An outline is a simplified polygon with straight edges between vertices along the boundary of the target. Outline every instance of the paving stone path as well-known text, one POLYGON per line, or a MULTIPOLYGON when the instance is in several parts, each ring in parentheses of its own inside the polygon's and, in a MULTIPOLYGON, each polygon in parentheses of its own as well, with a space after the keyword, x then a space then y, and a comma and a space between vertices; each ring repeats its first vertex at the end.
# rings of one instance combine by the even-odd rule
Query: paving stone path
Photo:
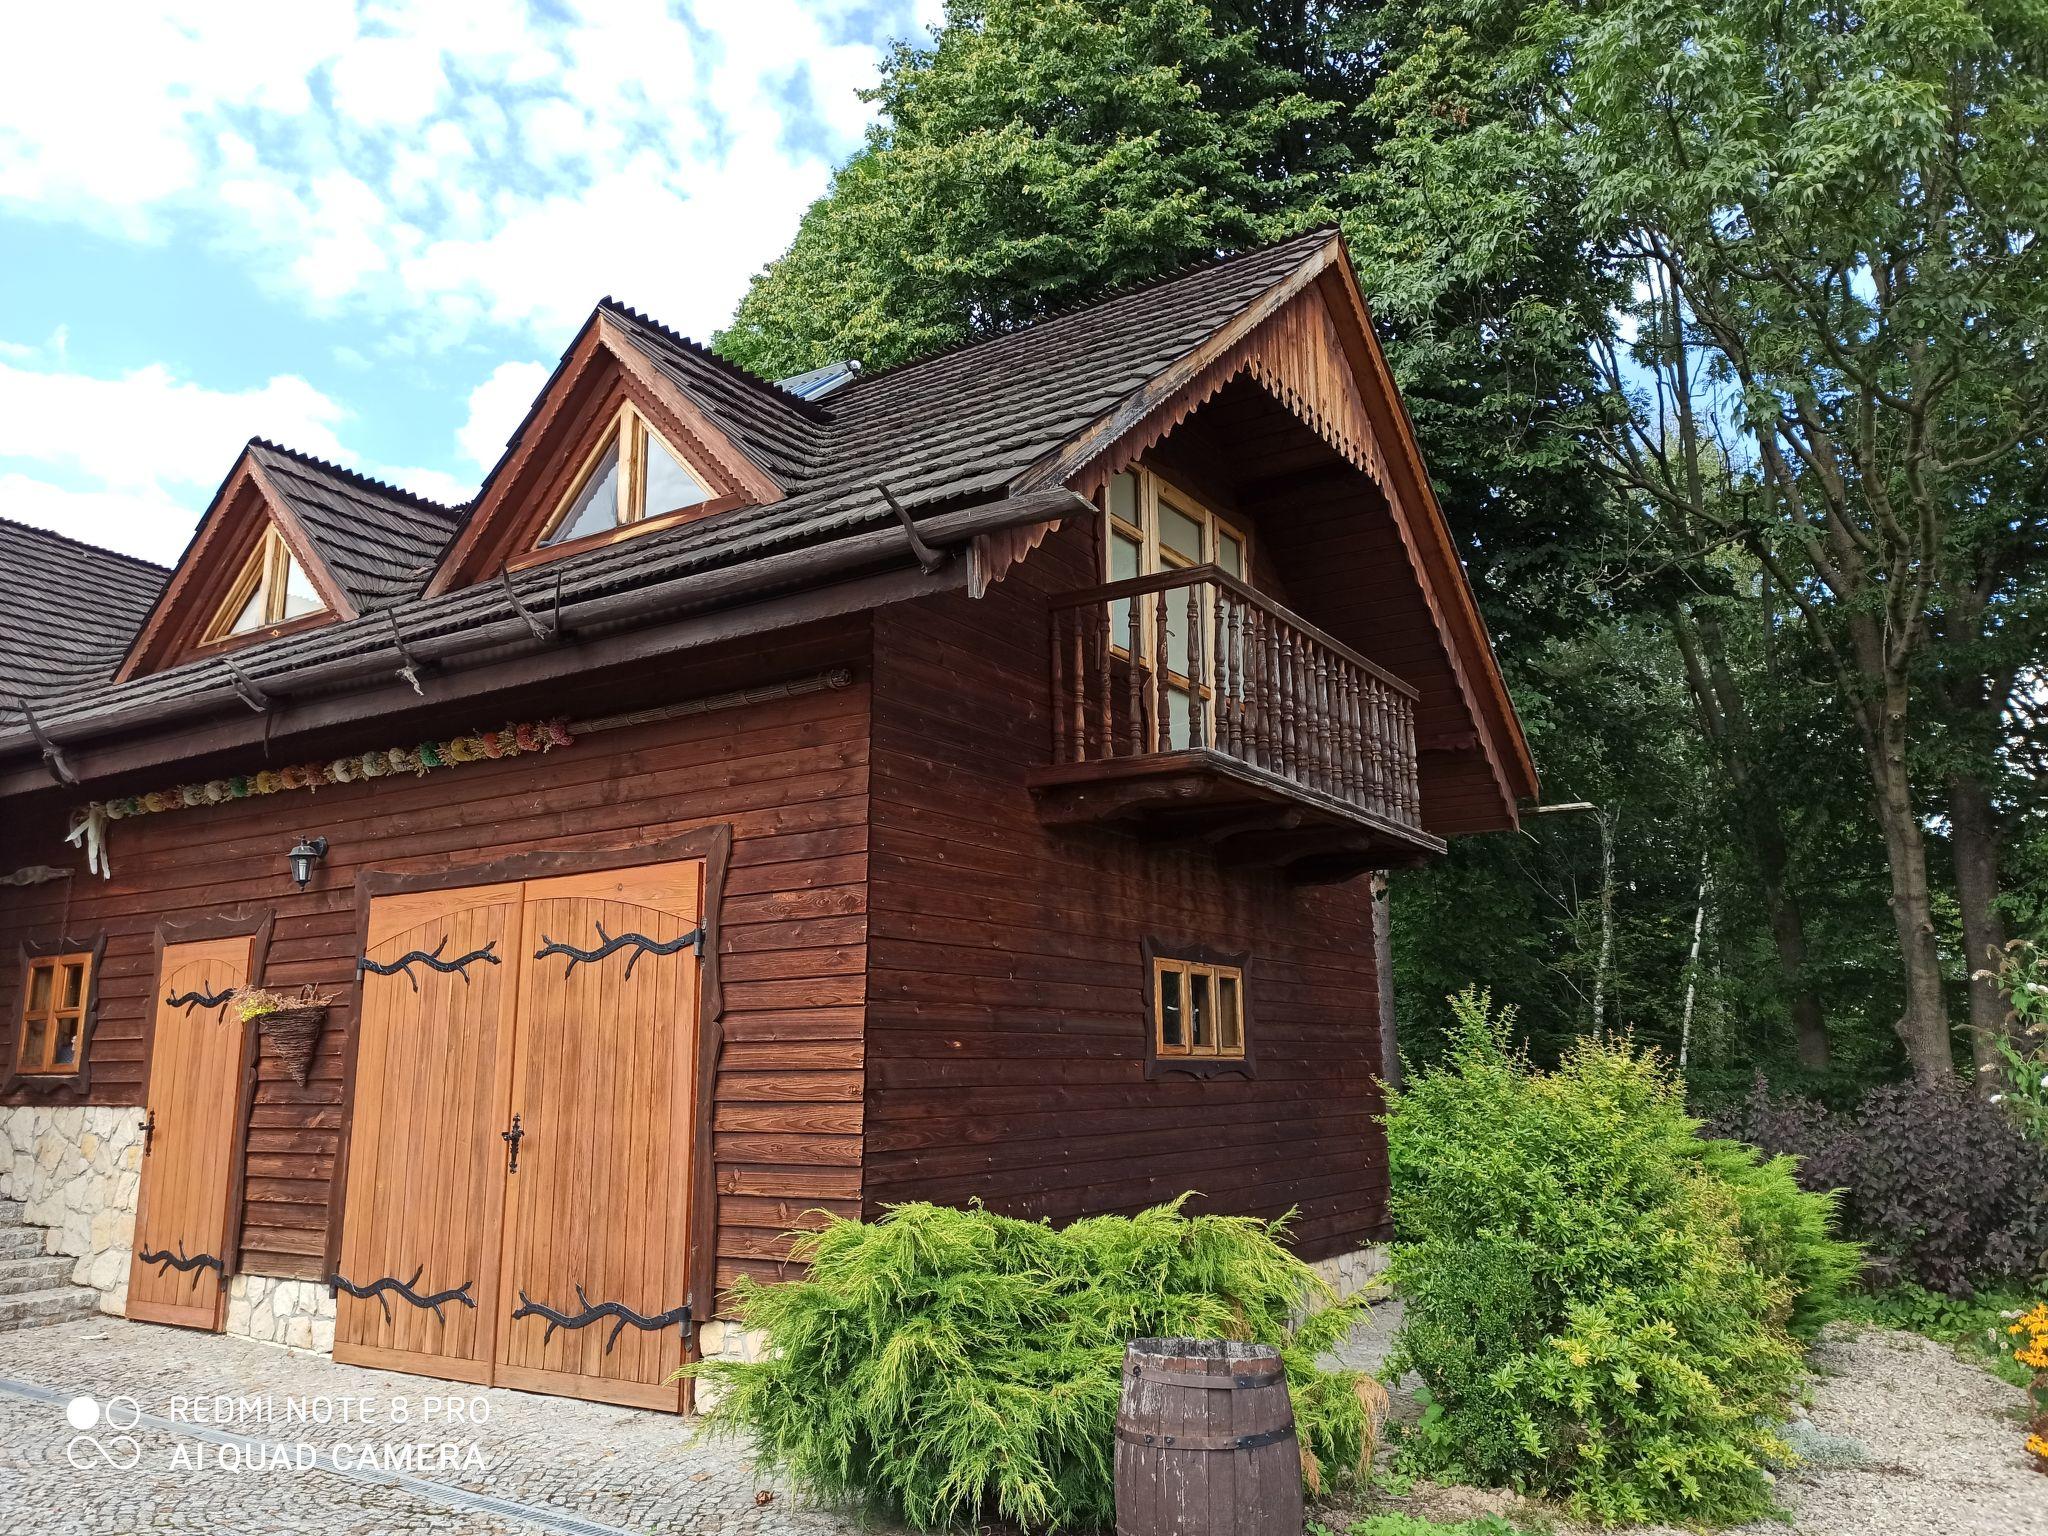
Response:
POLYGON ((317 1533, 321 1536, 377 1536, 456 1531, 484 1536, 610 1536, 614 1533, 730 1533, 734 1536, 839 1536, 876 1525, 798 1505, 783 1484, 756 1473, 744 1444, 708 1440, 674 1417, 336 1365, 329 1359, 236 1339, 97 1317, 0 1337, 0 1532, 68 1536, 142 1532, 317 1533), (82 1433, 66 1416, 77 1394, 103 1405, 101 1421, 82 1433), (411 1467, 378 1465, 414 1446, 411 1467), (463 1418, 449 1418, 448 1399, 462 1399, 463 1418))

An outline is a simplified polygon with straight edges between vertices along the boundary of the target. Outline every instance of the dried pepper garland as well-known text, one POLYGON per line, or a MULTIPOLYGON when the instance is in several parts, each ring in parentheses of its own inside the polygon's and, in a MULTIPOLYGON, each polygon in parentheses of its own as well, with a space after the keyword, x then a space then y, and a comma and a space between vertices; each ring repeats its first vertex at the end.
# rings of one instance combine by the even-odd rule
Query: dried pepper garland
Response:
POLYGON ((311 789, 410 773, 418 776, 439 768, 541 752, 574 743, 565 720, 557 719, 509 724, 500 729, 341 757, 327 762, 309 763, 180 785, 170 789, 91 803, 73 814, 68 840, 84 847, 90 872, 111 874, 104 844, 107 823, 135 816, 223 803, 290 790, 311 789))

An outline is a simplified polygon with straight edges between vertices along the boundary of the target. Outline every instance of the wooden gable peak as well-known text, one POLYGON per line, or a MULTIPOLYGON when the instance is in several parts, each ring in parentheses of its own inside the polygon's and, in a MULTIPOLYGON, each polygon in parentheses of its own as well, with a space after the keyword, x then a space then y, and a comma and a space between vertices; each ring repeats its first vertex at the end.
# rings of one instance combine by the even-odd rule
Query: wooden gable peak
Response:
POLYGON ((255 440, 240 453, 119 666, 114 681, 121 682, 203 656, 229 652, 247 644, 358 616, 357 606, 290 504, 270 479, 253 451, 255 440), (253 601, 258 604, 255 623, 238 623, 253 601))
MULTIPOLYGON (((644 351, 609 299, 597 307, 537 397, 473 504, 464 527, 450 545, 425 589, 430 596, 489 579, 504 568, 584 546, 582 537, 551 546, 546 542, 628 418, 644 425, 644 437, 623 448, 629 467, 636 452, 657 467, 665 454, 700 484, 706 495, 675 514, 694 518, 737 506, 780 501, 786 488, 644 351)), ((656 513, 648 521, 668 522, 670 517, 656 513)))
MULTIPOLYGON (((1378 339, 1340 235, 1334 234, 1198 346, 1025 473, 1013 489, 1018 493, 1058 484, 1090 497, 1238 376, 1247 374, 1376 484, 1385 496, 1414 569, 1433 596, 1445 649, 1471 717, 1485 726, 1480 744, 1505 805, 1537 793, 1535 765, 1445 516, 1435 496, 1409 417, 1378 339)), ((1044 533, 1017 529, 980 555, 977 586, 984 588, 1036 545, 1044 533)))

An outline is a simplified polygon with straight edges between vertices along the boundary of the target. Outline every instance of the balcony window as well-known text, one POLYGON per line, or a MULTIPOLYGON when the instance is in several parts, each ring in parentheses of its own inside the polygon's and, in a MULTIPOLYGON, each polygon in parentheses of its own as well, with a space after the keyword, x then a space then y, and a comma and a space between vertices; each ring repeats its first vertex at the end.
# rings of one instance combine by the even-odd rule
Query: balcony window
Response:
MULTIPOLYGON (((1248 542, 1243 531, 1149 469, 1128 470, 1110 479, 1106 494, 1106 571, 1109 582, 1213 564, 1235 578, 1246 580, 1248 542)), ((1111 603, 1110 636, 1117 655, 1129 660, 1134 639, 1140 664, 1148 668, 1163 644, 1169 737, 1174 744, 1186 746, 1194 739, 1193 717, 1199 703, 1206 719, 1213 709, 1213 693, 1191 665, 1190 622, 1194 620, 1213 633, 1215 614, 1214 600, 1206 592, 1191 606, 1184 593, 1176 601, 1141 603, 1134 637, 1131 599, 1111 603)))

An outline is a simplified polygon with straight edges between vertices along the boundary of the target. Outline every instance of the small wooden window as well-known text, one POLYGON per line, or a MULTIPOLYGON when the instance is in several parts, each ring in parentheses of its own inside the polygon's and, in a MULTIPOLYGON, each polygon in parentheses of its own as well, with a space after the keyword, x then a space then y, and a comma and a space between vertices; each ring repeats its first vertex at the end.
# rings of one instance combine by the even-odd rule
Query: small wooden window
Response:
POLYGON ((85 951, 27 958, 15 1067, 21 1076, 76 1075, 82 1066, 92 991, 93 954, 85 951))
POLYGON ((1202 1073, 1248 1070, 1247 995, 1243 955, 1224 955, 1198 948, 1173 950, 1148 941, 1145 949, 1150 985, 1151 1060, 1155 1069, 1202 1073))
POLYGON ((275 527, 268 527, 203 636, 205 644, 248 635, 276 624, 323 611, 325 604, 275 527))
POLYGON ((544 528, 536 547, 547 549, 615 532, 621 528, 703 506, 713 498, 704 480, 648 425, 647 420, 628 404, 621 411, 586 463, 567 497, 544 528))

